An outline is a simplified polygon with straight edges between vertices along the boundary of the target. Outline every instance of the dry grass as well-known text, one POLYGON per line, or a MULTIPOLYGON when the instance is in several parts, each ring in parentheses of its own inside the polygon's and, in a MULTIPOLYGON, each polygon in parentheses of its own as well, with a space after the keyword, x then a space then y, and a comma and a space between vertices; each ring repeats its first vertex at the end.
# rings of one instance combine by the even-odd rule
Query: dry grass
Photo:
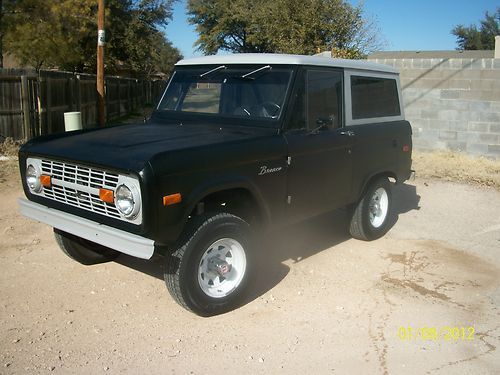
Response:
POLYGON ((15 141, 11 138, 7 137, 4 141, 0 143, 0 155, 6 156, 9 157, 16 157, 18 153, 19 149, 19 148, 22 143, 21 141, 15 141))
POLYGON ((456 181, 494 187, 500 191, 500 160, 492 160, 484 158, 476 158, 466 154, 448 151, 424 152, 413 151, 413 169, 415 169, 417 177, 444 179, 448 181, 456 181))

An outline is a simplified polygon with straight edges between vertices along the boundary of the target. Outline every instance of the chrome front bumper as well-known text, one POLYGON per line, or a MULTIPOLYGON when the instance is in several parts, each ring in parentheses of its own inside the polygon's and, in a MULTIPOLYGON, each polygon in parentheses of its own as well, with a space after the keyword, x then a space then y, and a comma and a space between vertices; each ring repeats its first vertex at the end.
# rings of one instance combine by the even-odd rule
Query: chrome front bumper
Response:
POLYGON ((23 199, 19 199, 20 212, 25 216, 47 224, 53 227, 126 254, 143 259, 150 259, 154 252, 154 241, 146 238, 88 220, 74 215, 57 210, 23 199))

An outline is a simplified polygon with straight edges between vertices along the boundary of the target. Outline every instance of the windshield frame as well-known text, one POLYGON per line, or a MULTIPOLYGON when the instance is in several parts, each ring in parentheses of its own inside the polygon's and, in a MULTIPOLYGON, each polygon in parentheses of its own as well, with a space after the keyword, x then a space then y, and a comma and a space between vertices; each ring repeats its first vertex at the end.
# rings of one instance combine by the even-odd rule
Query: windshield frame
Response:
POLYGON ((253 127, 260 127, 280 129, 286 117, 289 98, 293 89, 297 67, 296 65, 284 64, 229 64, 223 70, 243 72, 241 71, 252 72, 267 65, 271 65, 270 73, 274 70, 288 70, 290 73, 283 97, 283 101, 278 118, 264 117, 246 117, 242 116, 217 113, 211 113, 180 111, 160 109, 160 106, 173 81, 178 72, 187 72, 191 71, 196 72, 202 71, 207 72, 221 65, 213 64, 201 64, 199 65, 189 65, 176 67, 168 82, 168 83, 152 115, 153 119, 180 122, 198 122, 222 124, 229 124, 253 127))

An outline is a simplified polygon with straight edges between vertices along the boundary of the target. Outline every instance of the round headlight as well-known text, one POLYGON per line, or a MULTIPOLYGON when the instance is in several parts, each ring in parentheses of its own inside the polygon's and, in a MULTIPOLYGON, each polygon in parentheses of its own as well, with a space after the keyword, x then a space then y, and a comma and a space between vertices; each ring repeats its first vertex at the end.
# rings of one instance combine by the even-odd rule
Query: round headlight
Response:
POLYGON ((135 210, 135 202, 133 193, 128 187, 124 185, 120 185, 117 189, 115 193, 115 204, 119 212, 125 217, 129 217, 136 213, 135 210))
POLYGON ((40 180, 40 175, 37 169, 31 164, 27 166, 26 173, 26 181, 27 185, 31 191, 38 193, 41 191, 42 187, 40 180))

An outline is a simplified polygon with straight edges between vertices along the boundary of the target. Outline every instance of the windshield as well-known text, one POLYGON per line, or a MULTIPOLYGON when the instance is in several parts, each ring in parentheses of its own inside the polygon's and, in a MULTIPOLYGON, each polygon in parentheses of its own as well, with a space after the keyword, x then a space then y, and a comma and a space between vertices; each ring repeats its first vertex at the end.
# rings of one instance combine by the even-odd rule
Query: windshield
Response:
POLYGON ((158 107, 158 111, 172 111, 178 113, 194 113, 217 116, 256 119, 276 120, 280 118, 292 71, 290 68, 275 68, 268 65, 263 66, 259 65, 234 68, 222 66, 206 66, 197 68, 180 69, 176 71, 158 107))

